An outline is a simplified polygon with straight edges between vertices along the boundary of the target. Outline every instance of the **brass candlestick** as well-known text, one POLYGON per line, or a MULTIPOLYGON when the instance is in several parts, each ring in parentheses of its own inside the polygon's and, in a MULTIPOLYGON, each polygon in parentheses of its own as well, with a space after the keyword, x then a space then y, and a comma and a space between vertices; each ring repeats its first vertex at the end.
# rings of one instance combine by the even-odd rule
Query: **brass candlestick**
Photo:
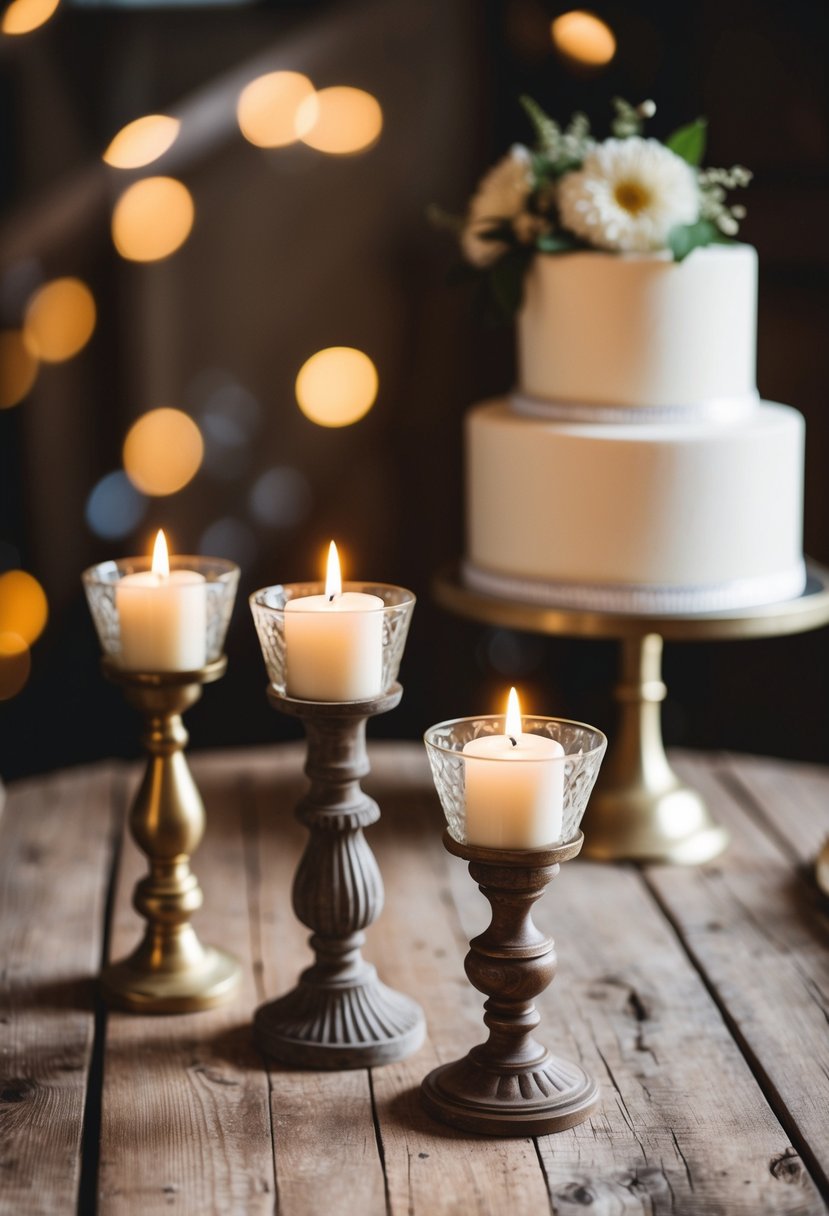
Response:
POLYGON ((124 671, 107 658, 103 660, 105 675, 123 688, 127 700, 143 715, 146 724, 143 740, 148 756, 147 768, 132 807, 129 822, 133 838, 150 862, 149 874, 136 885, 132 903, 148 923, 142 941, 128 957, 103 969, 101 980, 104 992, 113 1002, 138 1012, 179 1013, 209 1009, 233 997, 240 978, 240 965, 229 953, 202 944, 189 920, 202 903, 202 892, 188 862, 203 837, 205 818, 203 803, 183 753, 189 737, 180 716, 201 697, 202 686, 222 677, 228 662, 223 656, 193 672, 144 673, 124 671))
POLYGON ((594 728, 564 720, 524 716, 521 730, 556 739, 564 749, 563 842, 530 849, 480 847, 466 840, 466 780, 463 745, 487 735, 504 735, 504 717, 463 718, 430 728, 425 737, 432 773, 449 828, 444 835, 445 849, 469 862, 469 872, 492 907, 489 928, 471 941, 464 968, 471 983, 488 997, 483 1009, 489 1038, 460 1059, 436 1068, 424 1079, 421 1089, 423 1104, 433 1117, 461 1130, 501 1136, 545 1134, 564 1130, 586 1119, 595 1109, 600 1095, 596 1081, 579 1065, 554 1056, 532 1036, 541 1019, 533 1002, 547 987, 555 974, 556 960, 553 939, 544 936, 533 923, 532 910, 563 862, 579 854, 584 838, 578 827, 600 767, 607 739, 594 728))
MULTIPOLYGON (((119 583, 127 576, 150 570, 148 558, 131 558, 102 563, 85 571, 82 578, 90 610, 104 652, 103 667, 106 677, 121 686, 128 701, 145 717, 144 745, 148 754, 147 769, 132 806, 129 823, 135 842, 150 860, 149 874, 137 884, 132 902, 148 923, 142 941, 129 957, 102 970, 103 990, 113 1002, 137 1012, 172 1013, 200 1011, 220 1004, 234 996, 239 980, 239 963, 225 952, 201 944, 189 920, 202 903, 202 893, 188 862, 203 836, 205 817, 203 804, 184 755, 188 737, 181 715, 200 698, 203 686, 222 677, 228 664, 222 650, 238 584, 239 568, 229 561, 197 556, 170 557, 170 569, 200 574, 204 584, 204 664, 195 670, 134 671, 125 667, 118 596, 119 583)), ((193 643, 199 622, 191 601, 191 620, 177 620, 171 607, 171 637, 193 643)), ((148 612, 141 628, 145 640, 155 638, 153 618, 148 612)), ((152 597, 157 589, 152 583, 143 583, 144 593, 152 597)))
POLYGON ((360 779, 370 771, 365 742, 366 719, 388 711, 399 703, 403 689, 396 683, 386 693, 370 700, 340 703, 302 701, 285 696, 271 686, 267 692, 273 708, 302 720, 308 743, 306 770, 311 786, 296 808, 297 818, 309 829, 309 838, 293 883, 293 908, 299 920, 313 931, 309 941, 316 959, 291 992, 258 1008, 254 1022, 254 1040, 262 1053, 294 1065, 328 1069, 356 1068, 392 1062, 413 1052, 422 1044, 425 1028, 422 1010, 414 1001, 381 983, 374 967, 360 956, 366 928, 376 920, 383 906, 383 885, 377 863, 362 830, 380 818, 379 806, 360 788, 360 779))
POLYGON ((343 591, 373 595, 382 605, 382 645, 381 694, 355 701, 308 701, 291 696, 289 686, 290 657, 285 628, 285 606, 292 600, 321 595, 326 588, 319 582, 277 585, 257 591, 249 598, 269 678, 268 696, 275 709, 301 719, 307 738, 306 772, 312 784, 295 811, 311 834, 294 879, 293 906, 299 920, 313 931, 310 941, 316 959, 290 993, 259 1008, 254 1020, 254 1039, 262 1052, 291 1064, 326 1069, 357 1068, 399 1060, 419 1047, 426 1031, 422 1011, 415 1002, 385 986, 360 954, 365 929, 376 919, 383 905, 383 885, 377 864, 362 830, 379 819, 379 806, 361 790, 360 781, 370 770, 364 741, 367 718, 394 709, 403 694, 397 677, 415 601, 411 591, 389 584, 345 582, 343 591))

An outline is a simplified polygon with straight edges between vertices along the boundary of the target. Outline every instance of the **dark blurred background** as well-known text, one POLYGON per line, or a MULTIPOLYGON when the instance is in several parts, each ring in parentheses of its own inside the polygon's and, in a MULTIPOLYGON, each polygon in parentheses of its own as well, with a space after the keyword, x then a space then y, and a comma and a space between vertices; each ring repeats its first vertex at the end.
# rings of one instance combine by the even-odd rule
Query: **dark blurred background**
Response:
MULTIPOLYGON (((793 404, 808 420, 805 550, 829 565, 829 342, 829 124, 826 8, 812 0, 704 0, 690 5, 641 0, 591 6, 615 37, 616 53, 604 66, 582 63, 583 45, 554 46, 550 23, 567 8, 540 0, 391 0, 238 4, 78 3, 66 0, 40 29, 14 34, 34 0, 18 0, 6 10, 0 46, 2 408, 0 412, 0 570, 24 569, 48 597, 49 623, 27 653, 8 632, 15 613, 38 610, 31 583, 0 582, 0 594, 24 596, 24 605, 0 604, 0 769, 5 778, 137 749, 137 725, 118 692, 100 677, 98 646, 81 592, 80 570, 101 559, 148 551, 155 528, 165 526, 176 550, 232 557, 243 567, 240 593, 228 640, 229 672, 187 717, 194 746, 252 744, 289 736, 293 726, 266 706, 264 672, 245 597, 262 584, 320 576, 321 553, 332 535, 343 545, 347 576, 403 583, 420 595, 401 677, 406 689, 401 708, 371 724, 374 735, 416 737, 432 720, 499 709, 508 682, 520 683, 528 710, 586 718, 612 729, 613 645, 507 633, 451 618, 431 603, 430 578, 463 550, 461 416, 473 400, 508 388, 514 379, 512 333, 479 325, 466 289, 446 285, 456 251, 424 218, 431 202, 460 213, 481 172, 513 141, 530 137, 516 98, 527 91, 561 120, 582 108, 605 134, 613 95, 658 102, 651 132, 660 136, 701 113, 710 117, 709 163, 754 169, 743 236, 761 252, 758 386, 767 398, 793 404), (242 138, 236 103, 245 84, 276 69, 304 73, 318 90, 345 85, 372 95, 383 112, 379 139, 367 119, 333 113, 335 152, 298 143, 266 150, 242 138), (165 260, 141 264, 115 251, 110 220, 119 196, 133 181, 159 175, 176 178, 189 190, 196 218, 187 240, 165 260), (123 471, 121 445, 135 419, 160 406, 182 411, 196 421, 206 445, 197 473, 181 490, 162 496, 140 495, 123 471), (297 408, 295 376, 311 354, 342 345, 367 353, 380 376, 377 403, 353 426, 320 427, 297 408), (21 325, 39 287, 66 276, 83 281, 94 296, 97 320, 91 337, 73 357, 34 366, 20 344, 21 325), (179 138, 158 161, 132 172, 106 166, 101 153, 126 122, 154 112, 181 119, 179 138)), ((786 639, 667 647, 667 741, 819 760, 829 758, 829 630, 786 639)), ((161 229, 174 219, 165 203, 152 222, 161 229)), ((153 441, 176 454, 176 431, 153 441)), ((59 315, 57 345, 74 343, 59 315)))

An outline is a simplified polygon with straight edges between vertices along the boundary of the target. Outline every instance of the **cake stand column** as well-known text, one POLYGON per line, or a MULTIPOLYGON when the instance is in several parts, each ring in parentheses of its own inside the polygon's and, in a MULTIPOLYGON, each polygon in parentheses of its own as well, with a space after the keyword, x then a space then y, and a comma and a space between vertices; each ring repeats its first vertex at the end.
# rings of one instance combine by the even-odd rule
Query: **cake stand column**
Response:
POLYGON ((661 671, 663 639, 657 632, 624 638, 621 645, 620 679, 614 691, 619 713, 612 745, 600 775, 589 808, 589 831, 584 855, 597 860, 626 860, 700 864, 718 855, 728 844, 727 830, 715 823, 701 795, 683 783, 671 768, 664 749, 661 726, 661 704, 667 694, 661 671))

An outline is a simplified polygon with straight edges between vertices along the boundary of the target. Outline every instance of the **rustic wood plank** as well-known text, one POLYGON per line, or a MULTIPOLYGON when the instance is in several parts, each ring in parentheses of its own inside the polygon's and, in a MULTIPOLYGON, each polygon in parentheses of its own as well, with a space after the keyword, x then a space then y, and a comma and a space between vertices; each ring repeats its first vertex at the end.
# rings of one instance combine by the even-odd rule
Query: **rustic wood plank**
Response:
MULTIPOLYGON (((604 1088, 603 1113, 569 1132, 538 1139, 554 1212, 569 1213, 588 1205, 594 1213, 711 1213, 719 1216, 776 1212, 819 1214, 825 1211, 821 1198, 768 1105, 737 1045, 674 933, 634 869, 593 865, 580 860, 564 865, 535 917, 540 928, 557 933, 560 959, 560 976, 540 1000, 543 1037, 554 1050, 574 1057, 595 1073, 604 1088)), ((453 868, 452 887, 467 933, 479 932, 487 916, 484 902, 461 865, 453 868)))
MULTIPOLYGON (((355 1216, 379 1216, 386 1211, 385 1182, 374 1129, 369 1076, 366 1070, 337 1073, 299 1071, 273 1064, 270 1071, 271 1100, 279 1216, 355 1216)), ((308 930, 298 922, 291 908, 291 884, 308 833, 294 818, 293 810, 306 784, 303 774, 304 745, 272 748, 267 768, 249 776, 249 828, 260 876, 255 904, 257 965, 261 980, 258 1000, 269 999, 293 987, 300 972, 314 960, 307 943, 308 930)))
POLYGON ((404 1061, 372 1070, 377 1116, 383 1147, 392 1216, 468 1215, 474 1213, 494 1215, 550 1212, 548 1195, 535 1145, 532 1139, 491 1139, 461 1133, 432 1121, 421 1108, 418 1086, 429 1070, 460 1055, 481 1038, 482 997, 468 984, 462 966, 467 947, 450 891, 449 870, 451 861, 441 845, 443 819, 421 746, 377 744, 371 751, 373 773, 366 784, 383 808, 383 817, 368 836, 378 856, 386 888, 386 907, 369 937, 367 953, 390 984, 421 1001, 427 1020, 427 1040, 420 1052, 404 1061))
POLYGON ((114 852, 113 807, 121 780, 119 767, 107 764, 11 786, 0 824, 0 1212, 19 1216, 73 1211, 77 1203, 81 1168, 81 1137, 94 1034, 95 995, 93 981, 101 962, 106 900, 114 852))
MULTIPOLYGON (((198 760, 192 765, 207 807, 207 830, 193 865, 205 895, 204 907, 194 920, 201 937, 234 951, 244 964, 240 997, 226 1008, 191 1015, 143 1016, 114 1012, 108 1015, 102 1120, 99 1212, 148 1216, 155 1212, 242 1214, 271 1213, 274 1207, 274 1175, 267 1078, 250 1041, 250 1017, 256 1000, 249 917, 245 843, 242 830, 239 769, 225 760, 198 760)), ((145 871, 145 861, 130 840, 125 843, 115 902, 111 956, 118 957, 130 950, 140 936, 140 922, 129 904, 134 883, 145 871)))
MULTIPOLYGON (((809 885, 799 881, 787 852, 757 819, 754 806, 744 807, 738 799, 740 783, 749 781, 752 765, 737 760, 684 756, 676 760, 677 771, 705 795, 717 816, 732 832, 732 845, 721 862, 703 869, 652 867, 646 878, 678 929, 693 960, 707 981, 781 1120, 826 1197, 829 1193, 829 957, 826 947, 829 917, 809 885)), ((771 795, 773 812, 782 819, 788 814, 776 782, 771 795)), ((794 772, 788 772, 790 807, 798 800, 798 782, 794 772)))
POLYGON ((717 771, 730 785, 742 807, 750 812, 755 811, 768 832, 780 843, 785 853, 798 859, 811 872, 815 857, 829 834, 829 769, 816 765, 751 756, 725 755, 717 771))

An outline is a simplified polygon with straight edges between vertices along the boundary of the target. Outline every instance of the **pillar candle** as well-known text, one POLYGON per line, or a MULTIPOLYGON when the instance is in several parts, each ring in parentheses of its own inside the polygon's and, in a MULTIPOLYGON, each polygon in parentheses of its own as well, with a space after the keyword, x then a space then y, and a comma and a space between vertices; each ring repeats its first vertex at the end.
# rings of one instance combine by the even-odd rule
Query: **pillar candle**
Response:
POLYGON ((325 594, 290 599, 285 606, 286 683, 288 695, 299 699, 321 701, 349 701, 369 699, 383 692, 383 618, 384 602, 379 596, 350 592, 343 593, 336 546, 332 540, 329 551, 325 594))
POLYGON ((125 669, 146 672, 191 671, 203 667, 206 662, 207 632, 207 605, 206 582, 203 576, 194 571, 180 570, 170 571, 166 542, 163 531, 158 531, 151 570, 124 576, 116 586, 115 599, 121 637, 121 664, 125 669))
POLYGON ((515 849, 532 849, 561 842, 564 798, 564 748, 555 739, 523 732, 517 694, 512 688, 504 734, 485 736, 466 743, 463 748, 465 776, 466 838, 469 844, 492 848, 515 849))

